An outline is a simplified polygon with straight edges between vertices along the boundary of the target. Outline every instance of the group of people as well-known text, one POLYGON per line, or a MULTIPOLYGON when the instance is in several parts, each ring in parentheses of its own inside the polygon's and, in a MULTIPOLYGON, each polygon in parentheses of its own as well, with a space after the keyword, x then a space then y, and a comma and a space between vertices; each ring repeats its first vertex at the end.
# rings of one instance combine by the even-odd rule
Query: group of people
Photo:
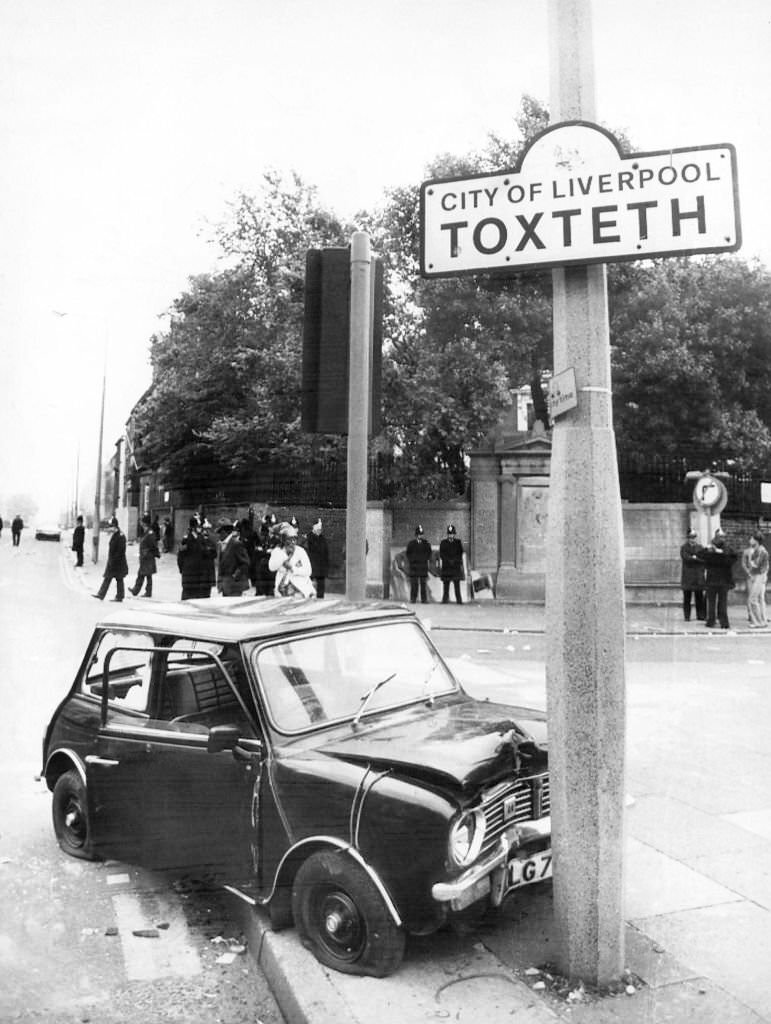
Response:
POLYGON ((257 530, 247 518, 235 521, 222 519, 217 527, 218 542, 213 540, 209 522, 195 515, 190 521, 190 527, 179 548, 177 560, 182 579, 182 599, 209 597, 214 585, 223 596, 240 596, 252 586, 257 596, 298 596, 323 598, 329 566, 329 551, 321 519, 317 519, 305 538, 305 545, 300 544, 298 523, 295 517, 279 523, 274 513, 265 513, 257 530))
MULTIPOLYGON (((725 532, 719 527, 708 545, 698 544, 696 531, 690 530, 680 552, 681 560, 681 586, 683 594, 683 612, 685 621, 690 621, 692 603, 697 619, 705 622, 706 627, 729 629, 728 606, 728 593, 734 586, 734 567, 739 555, 728 545, 725 532)), ((765 593, 769 570, 769 556, 761 533, 752 534, 741 558, 741 565, 747 577, 747 614, 751 628, 764 628, 769 625, 766 612, 765 593)))
MULTIPOLYGON (((24 527, 24 523, 22 517, 17 514, 11 523, 12 546, 20 546, 21 533, 24 527)), ((4 524, 2 517, 0 515, 0 535, 1 537, 4 524)))
MULTIPOLYGON (((442 603, 449 603, 450 584, 452 584, 456 603, 462 604, 460 583, 465 577, 463 557, 464 551, 462 543, 458 537, 454 526, 450 524, 447 529, 447 535, 440 543, 438 552, 439 572, 443 587, 442 603)), ((407 573, 410 580, 410 603, 416 603, 419 592, 422 603, 428 603, 427 582, 433 555, 431 544, 425 539, 423 526, 419 524, 415 529, 415 536, 407 545, 406 551, 407 573)))
MULTIPOLYGON (((181 600, 209 598, 215 587, 222 596, 240 596, 254 586, 256 595, 324 597, 329 564, 329 551, 320 517, 306 536, 304 546, 299 543, 299 531, 296 519, 279 523, 273 513, 264 515, 256 531, 249 519, 231 520, 223 517, 214 530, 208 519, 197 514, 190 518, 188 530, 177 551, 177 564, 181 578, 181 600)), ((157 573, 157 561, 161 556, 161 525, 147 516, 142 519, 139 541, 139 562, 136 581, 129 591, 133 596, 152 597, 153 576, 157 573)), ((104 600, 112 580, 116 581, 116 595, 112 600, 120 602, 125 598, 125 579, 129 572, 126 556, 126 538, 114 516, 108 526, 110 537, 102 584, 94 597, 104 600)), ((82 527, 80 519, 73 536, 73 548, 78 556, 78 565, 82 565, 82 532, 76 548, 78 532, 82 527)))

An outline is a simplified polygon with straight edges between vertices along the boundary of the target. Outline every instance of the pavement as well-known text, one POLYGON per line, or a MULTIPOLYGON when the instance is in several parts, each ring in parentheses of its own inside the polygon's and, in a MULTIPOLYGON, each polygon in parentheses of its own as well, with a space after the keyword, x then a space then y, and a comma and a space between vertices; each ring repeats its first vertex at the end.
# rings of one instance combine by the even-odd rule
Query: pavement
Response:
MULTIPOLYGON (((676 729, 672 730, 672 765, 662 766, 643 755, 644 771, 669 773, 657 791, 636 785, 627 799, 627 885, 625 939, 626 973, 618 992, 599 994, 568 983, 551 969, 559 943, 550 890, 535 886, 519 894, 467 936, 446 930, 427 937, 410 937, 403 966, 387 979, 357 978, 324 969, 299 942, 294 930, 273 933, 265 915, 234 895, 232 905, 288 1024, 419 1024, 439 1020, 552 1024, 559 1021, 599 1024, 771 1024, 771 782, 767 659, 747 658, 749 636, 762 642, 767 634, 749 628, 738 594, 730 608, 732 630, 708 630, 701 622, 683 622, 679 604, 626 606, 627 636, 703 637, 703 660, 709 661, 710 645, 736 645, 736 661, 747 664, 750 681, 763 695, 757 701, 759 720, 747 724, 755 705, 721 708, 725 728, 715 733, 714 714, 704 732, 704 765, 685 764, 677 755, 676 729), (736 791, 743 785, 753 794, 737 812, 736 791)), ((462 605, 416 605, 417 612, 434 630, 487 631, 493 634, 544 634, 544 606, 483 601, 462 605)), ((88 560, 82 569, 74 569, 66 541, 62 543, 62 572, 71 586, 96 592, 103 571, 88 560)), ((177 600, 181 590, 174 556, 163 557, 154 584, 154 599, 177 600)), ((707 685, 682 692, 698 701, 709 700, 707 685)), ((139 550, 129 545, 128 559, 133 571, 139 550)), ((713 694, 723 696, 723 680, 713 694)))

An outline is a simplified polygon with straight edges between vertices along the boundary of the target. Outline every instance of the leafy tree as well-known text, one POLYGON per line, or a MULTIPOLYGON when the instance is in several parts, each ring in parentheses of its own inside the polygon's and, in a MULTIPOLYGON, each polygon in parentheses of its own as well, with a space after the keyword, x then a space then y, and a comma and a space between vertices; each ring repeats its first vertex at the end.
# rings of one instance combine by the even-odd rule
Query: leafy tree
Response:
POLYGON ((346 229, 335 217, 320 207, 315 191, 294 174, 287 180, 272 171, 265 175, 259 196, 239 195, 226 221, 218 227, 216 237, 230 268, 216 274, 198 276, 173 304, 169 331, 151 339, 152 385, 136 411, 136 423, 145 460, 154 465, 162 464, 172 476, 187 476, 204 466, 209 473, 247 472, 260 462, 280 459, 286 464, 307 461, 313 442, 300 428, 300 401, 305 258, 307 248, 347 244, 346 229))
MULTIPOLYGON (((540 395, 542 371, 551 365, 551 276, 535 274, 512 276, 480 274, 450 279, 423 279, 419 277, 419 186, 390 189, 382 209, 365 221, 376 250, 387 258, 392 299, 388 310, 384 372, 384 413, 386 441, 403 454, 400 471, 412 491, 437 496, 448 489, 441 482, 449 477, 452 492, 465 489, 468 451, 479 445, 511 400, 511 387, 529 381, 537 399, 540 395)), ((546 108, 528 96, 515 123, 521 139, 516 145, 491 136, 485 152, 458 157, 447 154, 437 158, 427 170, 428 177, 465 176, 513 165, 525 143, 548 123, 546 108)), ((546 420, 545 404, 538 409, 546 420)))
POLYGON ((771 454, 771 422, 769 348, 771 341, 771 283, 767 271, 732 257, 670 259, 611 267, 609 279, 615 426, 620 450, 640 454, 674 454, 691 449, 711 450, 715 457, 729 456, 751 467, 765 463, 771 454))

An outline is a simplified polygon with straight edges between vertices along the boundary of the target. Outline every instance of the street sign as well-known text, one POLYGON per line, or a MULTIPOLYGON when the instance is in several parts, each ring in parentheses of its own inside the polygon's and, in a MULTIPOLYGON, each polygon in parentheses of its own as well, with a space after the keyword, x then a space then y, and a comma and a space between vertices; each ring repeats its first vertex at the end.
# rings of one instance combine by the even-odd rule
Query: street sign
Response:
POLYGON ((544 131, 526 148, 517 170, 463 178, 429 180, 421 185, 421 273, 428 278, 490 271, 519 270, 676 255, 737 250, 741 244, 735 149, 729 144, 624 155, 615 137, 595 124, 581 121, 562 123, 544 131))
POLYGON ((571 409, 577 407, 577 399, 575 375, 574 367, 553 375, 549 383, 549 415, 552 420, 571 409))
POLYGON ((711 515, 719 514, 724 509, 727 502, 727 490, 722 481, 708 473, 700 476, 695 485, 693 493, 693 501, 695 508, 711 515))

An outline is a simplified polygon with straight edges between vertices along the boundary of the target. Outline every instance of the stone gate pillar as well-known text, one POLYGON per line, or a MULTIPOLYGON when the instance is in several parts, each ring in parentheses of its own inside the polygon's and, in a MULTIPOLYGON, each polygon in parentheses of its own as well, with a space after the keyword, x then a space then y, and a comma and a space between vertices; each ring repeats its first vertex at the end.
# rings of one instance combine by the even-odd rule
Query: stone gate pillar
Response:
POLYGON ((481 572, 489 573, 494 577, 496 598, 511 601, 541 602, 545 600, 546 525, 548 514, 548 490, 551 449, 550 439, 538 424, 534 432, 506 438, 503 445, 494 445, 491 451, 471 452, 471 566, 481 572))

